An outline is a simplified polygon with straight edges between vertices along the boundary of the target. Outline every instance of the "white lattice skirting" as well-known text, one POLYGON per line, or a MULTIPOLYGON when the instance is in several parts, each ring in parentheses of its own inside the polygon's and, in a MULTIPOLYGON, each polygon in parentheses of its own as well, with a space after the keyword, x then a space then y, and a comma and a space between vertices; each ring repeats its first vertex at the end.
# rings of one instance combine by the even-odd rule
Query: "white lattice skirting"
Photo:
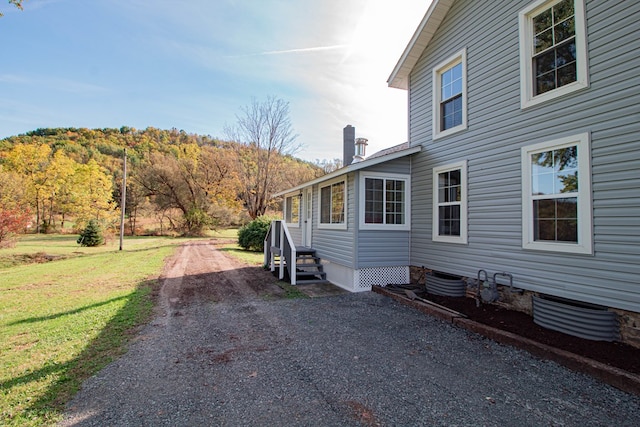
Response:
POLYGON ((373 285, 384 286, 391 284, 404 284, 409 283, 410 279, 409 270, 409 266, 398 266, 394 267, 386 267, 366 268, 354 271, 354 292, 370 290, 373 285))

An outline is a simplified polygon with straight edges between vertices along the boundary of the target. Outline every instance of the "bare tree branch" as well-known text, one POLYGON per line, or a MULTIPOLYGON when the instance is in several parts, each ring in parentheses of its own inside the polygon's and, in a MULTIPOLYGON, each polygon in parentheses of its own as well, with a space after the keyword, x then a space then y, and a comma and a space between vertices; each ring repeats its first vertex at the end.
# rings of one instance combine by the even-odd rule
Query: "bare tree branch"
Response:
POLYGON ((241 108, 242 113, 236 116, 237 120, 236 124, 231 126, 225 126, 225 133, 230 140, 238 143, 238 155, 241 178, 244 185, 243 191, 241 196, 250 216, 255 218, 265 213, 270 195, 274 190, 275 177, 282 171, 277 168, 278 161, 281 156, 294 154, 300 147, 296 142, 297 135, 293 131, 289 115, 289 103, 279 98, 269 96, 266 100, 261 102, 253 99, 251 105, 241 108))

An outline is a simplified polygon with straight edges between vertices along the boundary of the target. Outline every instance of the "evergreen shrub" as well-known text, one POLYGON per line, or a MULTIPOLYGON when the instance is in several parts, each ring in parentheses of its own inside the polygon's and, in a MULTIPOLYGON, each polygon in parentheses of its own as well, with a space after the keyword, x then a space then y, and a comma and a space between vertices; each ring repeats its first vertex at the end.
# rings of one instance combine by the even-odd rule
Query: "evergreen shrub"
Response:
POLYGON ((264 241, 273 217, 264 215, 253 220, 239 229, 238 234, 238 245, 246 250, 257 251, 262 251, 264 247, 264 241))

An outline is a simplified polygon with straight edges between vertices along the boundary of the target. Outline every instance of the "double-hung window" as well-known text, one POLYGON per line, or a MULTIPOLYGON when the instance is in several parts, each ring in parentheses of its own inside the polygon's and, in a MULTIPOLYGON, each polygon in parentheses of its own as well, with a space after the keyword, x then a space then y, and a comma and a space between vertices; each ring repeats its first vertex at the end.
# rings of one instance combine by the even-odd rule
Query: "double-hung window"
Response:
POLYGON ((433 73, 433 139, 441 137, 467 128, 466 57, 466 49, 434 67, 433 73))
POLYGON ((590 152, 589 135, 585 133, 544 143, 522 148, 523 200, 522 204, 523 220, 523 248, 534 249, 588 254, 592 254, 592 219, 590 173, 590 152))
POLYGON ((410 225, 408 216, 410 199, 410 190, 409 177, 405 175, 397 175, 363 172, 361 176, 360 219, 360 229, 394 229, 409 230, 410 225))
POLYGON ((433 169, 433 212, 432 239, 435 241, 467 244, 467 161, 457 163, 438 167, 433 169))
POLYGON ((294 195, 285 197, 285 221, 289 226, 298 227, 300 222, 300 195, 294 195))
POLYGON ((521 99, 521 104, 523 108, 563 95, 588 86, 588 77, 586 43, 586 26, 584 0, 539 0, 520 13, 521 99))
POLYGON ((340 180, 332 182, 320 187, 319 197, 321 202, 319 204, 320 208, 319 228, 337 228, 346 229, 346 207, 347 193, 345 180, 340 180))

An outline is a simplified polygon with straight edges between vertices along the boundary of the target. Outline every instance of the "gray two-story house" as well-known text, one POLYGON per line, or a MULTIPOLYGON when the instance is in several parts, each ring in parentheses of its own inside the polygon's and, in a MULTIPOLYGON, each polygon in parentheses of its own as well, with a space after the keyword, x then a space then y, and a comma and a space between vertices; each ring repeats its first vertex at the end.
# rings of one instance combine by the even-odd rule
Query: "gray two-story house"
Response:
MULTIPOLYGON (((613 318, 622 340, 640 345, 640 70, 640 2, 596 0, 517 0, 502 2, 463 0, 434 0, 389 78, 388 86, 408 91, 409 139, 402 156, 389 159, 391 163, 376 163, 368 176, 366 168, 346 173, 344 181, 352 211, 340 229, 354 237, 345 243, 352 260, 360 261, 347 267, 355 272, 362 267, 426 268, 467 278, 476 278, 479 271, 508 273, 518 293, 502 293, 500 297, 529 312, 552 310, 551 319, 540 322, 552 324, 563 316, 569 318, 567 328, 575 328, 577 335, 592 336, 603 326, 591 314, 606 313, 608 321, 613 318), (393 198, 395 182, 401 179, 410 189, 401 209, 406 209, 403 227, 393 228, 394 223, 367 227, 366 219, 371 207, 383 218, 395 222, 393 198), (394 256, 402 245, 403 260, 394 256), (380 193, 368 191, 380 184, 380 193), (362 176, 377 179, 368 183, 362 176)), ((325 243, 339 247, 339 237, 333 234, 327 242, 311 228, 305 246, 316 248, 323 258, 332 254, 322 252, 325 243)), ((315 181, 307 203, 318 202, 317 213, 321 216, 327 187, 315 181)), ((345 253, 332 262, 346 258, 345 253)))

